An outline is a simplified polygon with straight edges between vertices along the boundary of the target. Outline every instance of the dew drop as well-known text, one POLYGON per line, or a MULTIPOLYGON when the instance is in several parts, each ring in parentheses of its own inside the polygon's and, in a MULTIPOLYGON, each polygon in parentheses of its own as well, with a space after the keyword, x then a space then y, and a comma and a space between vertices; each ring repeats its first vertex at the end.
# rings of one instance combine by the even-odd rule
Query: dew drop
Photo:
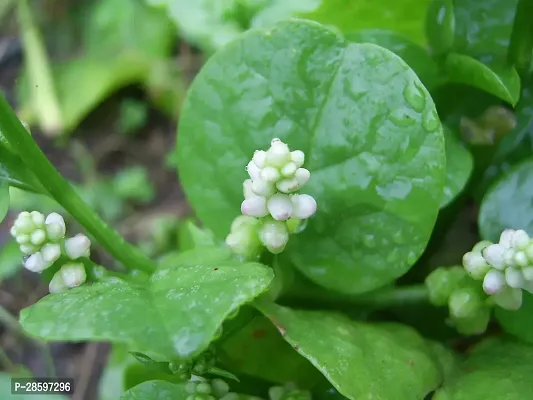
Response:
POLYGON ((422 123, 423 126, 427 131, 432 132, 438 129, 438 128, 440 124, 438 117, 435 110, 431 110, 431 111, 428 110, 423 114, 422 123))
POLYGON ((426 101, 425 95, 422 89, 416 82, 412 81, 405 88, 403 92, 404 97, 407 102, 414 110, 420 113, 424 110, 426 101))
POLYGON ((366 247, 371 248, 375 248, 376 246, 376 240, 374 235, 372 234, 368 234, 370 235, 365 235, 364 239, 363 237, 363 242, 366 247))
POLYGON ((407 260, 408 264, 412 265, 416 262, 417 258, 416 254, 415 253, 411 251, 412 252, 409 252, 407 256, 407 260))
POLYGON ((406 109, 398 109, 394 111, 389 115, 389 119, 396 125, 400 127, 405 127, 410 126, 415 124, 416 120, 409 115, 408 114, 406 109))
POLYGON ((395 243, 400 245, 404 243, 404 236, 402 232, 400 231, 398 231, 393 234, 393 240, 395 243))

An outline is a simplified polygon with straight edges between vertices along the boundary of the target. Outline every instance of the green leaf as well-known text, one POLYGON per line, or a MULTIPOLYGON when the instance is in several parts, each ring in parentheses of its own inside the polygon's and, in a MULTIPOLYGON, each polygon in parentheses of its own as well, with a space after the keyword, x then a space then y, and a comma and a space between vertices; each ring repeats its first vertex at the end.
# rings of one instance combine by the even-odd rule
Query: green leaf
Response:
POLYGON ((179 385, 165 381, 153 380, 144 382, 139 385, 134 387, 123 394, 120 398, 122 400, 171 400, 186 399, 188 395, 183 384, 179 385))
POLYGON ((197 0, 193 2, 185 0, 148 0, 148 4, 160 7, 165 7, 168 14, 175 24, 179 31, 181 37, 185 38, 189 42, 200 47, 205 51, 209 53, 213 52, 217 50, 239 36, 244 30, 239 24, 235 17, 237 1, 233 0, 197 0))
POLYGON ((505 331, 527 342, 533 344, 533 318, 530 317, 533 315, 533 294, 523 291, 523 300, 522 305, 519 310, 513 311, 508 311, 498 306, 495 313, 497 319, 505 331))
POLYGON ((210 247, 216 245, 216 240, 212 232, 206 229, 202 229, 195 224, 193 220, 189 219, 182 224, 179 229, 178 240, 178 247, 180 251, 184 251, 201 247, 210 247))
POLYGON ((10 199, 9 186, 8 182, 5 180, 0 180, 0 223, 3 221, 7 214, 9 209, 9 203, 10 199))
POLYGON ((434 54, 439 55, 444 54, 452 50, 454 42, 455 30, 455 23, 454 4, 453 0, 432 0, 428 8, 425 27, 425 30, 428 41, 434 54))
POLYGON ((11 394, 11 379, 14 377, 25 377, 21 375, 11 375, 4 372, 0 372, 0 393, 2 393, 2 399, 5 400, 67 400, 70 398, 62 395, 50 394, 40 394, 36 393, 20 394, 11 394))
POLYGON ((470 56, 452 53, 447 56, 444 65, 449 81, 474 86, 496 96, 512 105, 516 104, 520 96, 520 79, 516 70, 512 67, 500 67, 496 64, 491 66, 483 63, 470 56))
POLYGON ((281 384, 288 382, 294 382, 300 388, 309 389, 315 386, 323 378, 306 359, 302 357, 287 343, 281 337, 276 329, 267 318, 260 316, 255 318, 241 330, 227 339, 224 343, 218 357, 230 370, 261 378, 270 382, 281 384))
POLYGON ((446 185, 444 190, 444 194, 441 200, 441 208, 446 206, 459 194, 460 194, 466 185, 473 169, 473 159, 472 155, 455 134, 451 130, 444 126, 446 149, 446 185))
POLYGON ((2 145, 0 143, 0 184, 4 188, 6 183, 10 186, 18 187, 18 188, 33 192, 41 193, 45 193, 45 190, 37 179, 20 158, 19 156, 12 152, 2 145))
POLYGON ((303 273, 319 284, 334 290, 349 292, 364 292, 383 286, 405 273, 423 251, 433 228, 444 187, 445 171, 444 140, 433 102, 414 72, 398 57, 386 49, 370 44, 349 43, 318 23, 293 20, 281 23, 269 30, 251 30, 213 56, 195 79, 182 110, 177 147, 179 175, 186 194, 200 220, 220 238, 225 237, 243 199, 242 183, 247 176, 245 169, 255 150, 267 148, 272 138, 279 137, 293 148, 306 151, 306 167, 313 174, 304 191, 314 196, 318 204, 318 212, 309 222, 305 231, 291 238, 286 253, 303 273), (224 153, 217 166, 212 161, 213 147, 224 153))
POLYGON ((314 311, 298 311, 272 304, 262 303, 258 307, 276 326, 285 340, 312 363, 332 384, 341 394, 352 400, 364 398, 406 400, 421 399, 440 384, 442 379, 439 365, 432 351, 424 340, 413 329, 399 324, 375 325, 353 321, 339 314, 314 311))
POLYGON ((173 357, 184 358, 194 357, 206 349, 226 317, 234 310, 265 291, 273 278, 272 270, 260 264, 219 263, 216 267, 201 265, 161 268, 153 275, 148 283, 140 285, 118 280, 82 286, 61 294, 47 296, 21 312, 21 324, 24 330, 31 335, 47 340, 73 341, 100 340, 130 344, 130 351, 140 351, 161 362, 173 357))
POLYGON ((264 7, 260 8, 251 20, 251 26, 255 28, 263 28, 268 27, 282 21, 301 15, 310 13, 316 10, 321 4, 323 0, 270 0, 264 7))
POLYGON ((22 268, 23 262, 22 254, 19 249, 19 245, 13 240, 10 240, 2 245, 0 248, 0 282, 10 278, 18 271, 22 268))
POLYGON ((322 0, 321 5, 315 10, 306 14, 300 14, 301 17, 313 20, 325 24, 333 25, 342 32, 348 32, 360 29, 389 29, 395 31, 418 44, 425 44, 424 23, 429 0, 398 0, 387 3, 386 7, 376 7, 376 3, 371 0, 322 0))
POLYGON ((533 197, 533 160, 531 158, 518 164, 512 168, 497 181, 493 184, 485 195, 482 202, 478 218, 478 223, 481 235, 483 239, 493 241, 498 241, 502 231, 506 229, 524 229, 529 235, 533 235, 533 220, 527 216, 533 215, 533 204, 531 200, 533 197))
POLYGON ((523 400, 531 397, 531 377, 533 373, 533 347, 525 344, 509 340, 495 338, 487 340, 476 347, 466 360, 459 365, 450 378, 446 380, 442 388, 438 390, 433 398, 435 400, 462 400, 485 399, 523 400))
POLYGON ((420 79, 428 89, 437 85, 439 81, 437 64, 425 49, 419 45, 405 38, 396 32, 376 29, 368 29, 359 31, 351 32, 345 34, 346 39, 359 43, 372 43, 386 48, 401 57, 417 74, 420 79))

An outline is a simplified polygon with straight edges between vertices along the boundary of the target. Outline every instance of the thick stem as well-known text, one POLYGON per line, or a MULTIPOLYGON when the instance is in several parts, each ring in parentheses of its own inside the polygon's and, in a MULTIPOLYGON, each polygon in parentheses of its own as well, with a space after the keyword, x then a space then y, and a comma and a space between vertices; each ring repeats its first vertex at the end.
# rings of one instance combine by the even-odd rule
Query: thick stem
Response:
POLYGON ((510 42, 508 50, 508 61, 515 66, 518 71, 522 73, 529 71, 533 49, 533 25, 531 22, 531 17, 533 14, 533 0, 519 0, 516 10, 510 42))
POLYGON ((16 116, 3 95, 0 95, 0 133, 6 138, 10 145, 14 149, 52 197, 84 227, 111 255, 122 263, 128 269, 132 270, 136 269, 151 273, 155 268, 155 264, 138 249, 124 240, 115 230, 110 227, 81 199, 77 193, 55 168, 47 158, 16 116))

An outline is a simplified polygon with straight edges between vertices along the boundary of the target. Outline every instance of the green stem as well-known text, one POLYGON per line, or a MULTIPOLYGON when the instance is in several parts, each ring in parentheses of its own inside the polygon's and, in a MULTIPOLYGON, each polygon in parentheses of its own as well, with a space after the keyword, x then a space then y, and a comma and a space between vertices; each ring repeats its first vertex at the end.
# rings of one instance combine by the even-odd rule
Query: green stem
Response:
POLYGON ((123 237, 110 227, 85 203, 71 186, 59 173, 47 158, 16 116, 3 95, 0 98, 0 132, 7 140, 10 145, 18 154, 27 166, 34 174, 51 196, 87 230, 111 255, 122 263, 128 269, 132 270, 139 269, 150 274, 155 268, 155 264, 134 246, 125 241, 123 237))
POLYGON ((527 73, 530 67, 533 49, 533 25, 531 22, 531 17, 533 14, 533 0, 519 0, 516 9, 515 19, 514 19, 510 43, 508 50, 508 61, 517 68, 518 71, 522 73, 527 73))

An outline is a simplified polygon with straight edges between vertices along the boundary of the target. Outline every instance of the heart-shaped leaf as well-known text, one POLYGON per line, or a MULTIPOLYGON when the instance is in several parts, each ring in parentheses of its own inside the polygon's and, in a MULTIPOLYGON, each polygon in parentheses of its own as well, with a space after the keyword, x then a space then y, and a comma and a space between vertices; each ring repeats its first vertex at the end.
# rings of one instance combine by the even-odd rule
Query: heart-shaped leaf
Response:
POLYGON ((513 311, 506 310, 500 307, 496 307, 496 317, 506 332, 507 332, 523 340, 533 344, 533 294, 523 291, 523 301, 519 310, 513 311))
POLYGON ((120 398, 122 400, 179 400, 188 398, 188 394, 185 389, 185 385, 181 384, 174 384, 166 381, 156 380, 144 382, 126 391, 120 398))
POLYGON ((463 189, 467 183, 473 168, 473 156, 452 131, 445 127, 444 128, 446 144, 446 184, 444 190, 444 194, 441 200, 441 207, 444 207, 450 203, 463 189))
POLYGON ((433 397, 434 400, 457 400, 490 399, 522 400, 531 398, 531 378, 533 374, 533 346, 509 340, 501 339, 489 339, 477 346, 465 361, 460 364, 433 397))
POLYGON ((447 56, 444 64, 444 68, 450 81, 473 86, 483 90, 513 105, 517 103, 520 96, 520 79, 516 70, 512 67, 501 67, 497 65, 487 65, 469 56, 455 53, 452 53, 447 56))
POLYGON ((244 264, 221 262, 216 267, 197 264, 190 266, 177 266, 161 268, 142 286, 120 280, 116 280, 79 287, 65 293, 47 296, 21 312, 21 325, 28 334, 47 340, 73 341, 100 340, 130 344, 130 351, 140 351, 159 361, 175 358, 191 358, 206 349, 224 320, 231 312, 265 291, 273 278, 272 270, 260 264, 252 263, 244 264))
POLYGON ((305 231, 292 237, 286 252, 301 271, 320 285, 343 292, 364 292, 383 286, 405 273, 424 250, 435 221, 444 187, 445 159, 442 130, 431 98, 414 72, 397 56, 385 49, 371 44, 350 43, 319 24, 307 21, 290 20, 265 30, 251 30, 213 56, 197 76, 190 89, 181 115, 177 148, 179 173, 186 194, 201 221, 220 238, 225 237, 243 199, 242 184, 247 175, 245 167, 256 149, 265 149, 273 138, 279 137, 293 148, 306 151, 306 166, 313 175, 304 190, 314 196, 318 204, 318 212, 309 222, 305 231), (213 163, 213 149, 218 149, 217 162, 213 163))
POLYGON ((502 231, 506 229, 524 229, 529 235, 533 235, 533 221, 529 216, 533 215, 533 204, 531 200, 533 197, 533 159, 529 159, 518 164, 512 168, 497 181, 491 187, 483 198, 478 218, 478 222, 481 234, 484 239, 492 241, 498 241, 502 231))
POLYGON ((314 311, 297 311, 270 303, 262 303, 257 306, 276 326, 285 340, 291 344, 295 350, 310 361, 333 385, 341 394, 352 400, 370 398, 386 400, 393 399, 402 400, 421 399, 440 384, 442 378, 441 367, 437 358, 424 340, 413 329, 397 324, 393 324, 381 326, 353 321, 339 314, 314 311))

